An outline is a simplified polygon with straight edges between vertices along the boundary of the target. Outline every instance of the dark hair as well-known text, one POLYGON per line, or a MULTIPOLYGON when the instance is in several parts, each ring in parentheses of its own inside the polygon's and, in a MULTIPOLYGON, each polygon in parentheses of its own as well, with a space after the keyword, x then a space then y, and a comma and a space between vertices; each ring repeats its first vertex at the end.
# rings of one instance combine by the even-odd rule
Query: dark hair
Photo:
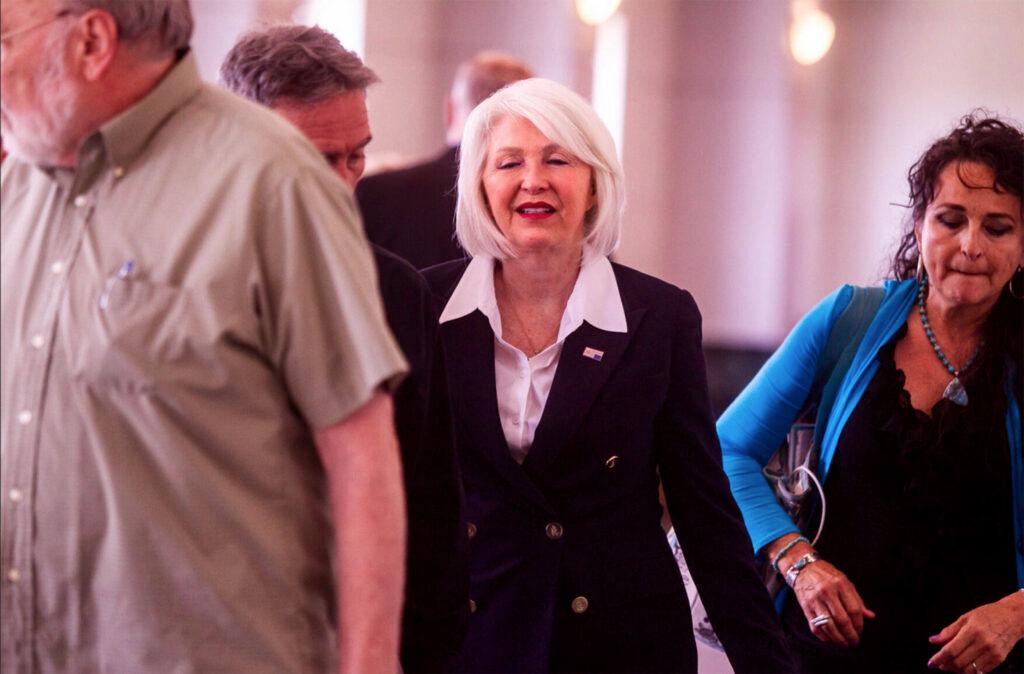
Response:
MULTIPOLYGON (((909 194, 908 213, 904 226, 905 230, 891 265, 892 277, 901 280, 914 278, 920 254, 914 228, 923 218, 928 205, 934 199, 936 183, 941 172, 952 162, 977 162, 988 166, 994 173, 994 185, 982 185, 977 187, 993 187, 1021 198, 1024 191, 1024 136, 1020 128, 1009 122, 976 111, 961 118, 959 125, 948 135, 934 142, 908 171, 909 194)), ((1015 390, 1019 402, 1024 397, 1024 337, 1020 328, 1024 321, 1024 302, 1012 296, 1004 287, 984 327, 985 347, 968 377, 984 371, 983 360, 1009 358, 1016 370, 1015 390)), ((965 185, 970 185, 958 165, 958 175, 965 185)), ((1018 273, 1013 279, 1018 287, 1022 284, 1018 273)))
POLYGON ((317 26, 282 25, 251 32, 241 36, 229 52, 220 68, 220 80, 229 90, 269 107, 282 98, 294 99, 306 103, 314 103, 348 91, 363 90, 380 79, 354 52, 345 49, 334 35, 317 26))
MULTIPOLYGON (((979 110, 961 118, 959 125, 948 135, 935 141, 908 171, 909 196, 908 213, 899 247, 891 263, 891 273, 894 278, 902 280, 915 277, 919 254, 914 228, 923 218, 927 207, 934 198, 936 183, 941 172, 952 162, 979 162, 991 168, 995 175, 995 188, 1021 198, 1024 191, 1024 133, 1012 124, 994 117, 987 117, 979 110)), ((958 167, 959 178, 967 184, 958 167)))

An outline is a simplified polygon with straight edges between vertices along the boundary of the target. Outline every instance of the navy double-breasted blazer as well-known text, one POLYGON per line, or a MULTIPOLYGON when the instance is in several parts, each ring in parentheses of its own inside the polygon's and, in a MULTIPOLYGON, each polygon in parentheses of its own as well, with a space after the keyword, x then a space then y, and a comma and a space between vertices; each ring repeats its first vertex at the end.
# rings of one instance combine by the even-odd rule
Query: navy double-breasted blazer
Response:
MULTIPOLYGON (((605 332, 586 323, 566 338, 551 390, 527 458, 520 466, 511 456, 499 420, 495 380, 493 332, 480 311, 440 325, 446 356, 470 534, 471 615, 459 665, 463 671, 547 671, 564 668, 591 671, 696 671, 697 659, 685 587, 660 522, 659 475, 674 526, 710 617, 736 671, 790 671, 794 670, 776 613, 754 567, 752 547, 722 469, 720 451, 709 404, 702 351, 700 314, 689 293, 619 264, 613 266, 627 320, 627 333, 605 332), (603 353, 599 360, 583 355, 587 347, 603 353)), ((467 262, 459 261, 432 268, 425 274, 442 308, 460 279, 467 262)))

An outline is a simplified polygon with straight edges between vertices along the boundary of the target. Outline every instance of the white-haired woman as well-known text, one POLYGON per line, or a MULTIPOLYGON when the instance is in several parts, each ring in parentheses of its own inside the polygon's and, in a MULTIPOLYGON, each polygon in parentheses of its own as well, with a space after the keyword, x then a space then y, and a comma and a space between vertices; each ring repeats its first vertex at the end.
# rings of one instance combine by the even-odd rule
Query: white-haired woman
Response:
POLYGON ((586 101, 564 87, 543 79, 529 79, 504 88, 476 108, 468 120, 461 147, 456 234, 473 259, 437 266, 426 273, 442 305, 441 332, 447 353, 471 547, 471 612, 469 631, 457 669, 468 671, 695 671, 697 663, 686 592, 660 523, 659 475, 684 552, 733 666, 739 671, 789 671, 792 667, 777 618, 753 566, 753 553, 722 468, 706 387, 698 309, 689 293, 608 260, 618 241, 624 202, 623 176, 610 135, 586 101))

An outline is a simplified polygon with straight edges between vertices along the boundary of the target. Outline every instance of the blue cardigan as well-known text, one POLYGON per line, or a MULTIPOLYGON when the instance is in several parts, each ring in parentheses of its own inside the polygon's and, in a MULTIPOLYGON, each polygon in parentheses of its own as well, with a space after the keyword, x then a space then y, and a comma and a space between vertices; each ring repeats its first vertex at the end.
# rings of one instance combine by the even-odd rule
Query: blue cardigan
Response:
MULTIPOLYGON (((784 439, 791 425, 803 407, 813 382, 819 354, 827 342, 832 325, 849 303, 853 293, 853 287, 846 284, 827 296, 801 320, 752 381, 723 414, 717 424, 723 455, 723 464, 755 549, 759 551, 777 537, 799 531, 775 498, 761 471, 784 439)), ((877 353, 905 323, 916 298, 917 285, 914 280, 885 282, 885 296, 854 357, 847 374, 840 386, 822 438, 817 471, 820 479, 825 480, 843 428, 878 369, 877 353)), ((1022 455, 1020 410, 1015 399, 1011 378, 1007 378, 1006 395, 1008 401, 1006 427, 1011 459, 1014 531, 1018 582, 1024 588, 1024 459, 1022 455)))

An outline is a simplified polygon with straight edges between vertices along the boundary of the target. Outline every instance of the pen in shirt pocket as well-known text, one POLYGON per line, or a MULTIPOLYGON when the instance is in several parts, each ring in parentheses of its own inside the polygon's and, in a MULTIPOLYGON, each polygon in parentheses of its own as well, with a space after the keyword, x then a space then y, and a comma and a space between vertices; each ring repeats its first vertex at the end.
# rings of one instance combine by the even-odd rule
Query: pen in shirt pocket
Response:
POLYGON ((117 283, 125 281, 133 276, 135 269, 135 261, 132 259, 126 259, 122 264, 115 275, 108 277, 99 300, 99 305, 102 310, 106 310, 109 305, 110 295, 117 283))

